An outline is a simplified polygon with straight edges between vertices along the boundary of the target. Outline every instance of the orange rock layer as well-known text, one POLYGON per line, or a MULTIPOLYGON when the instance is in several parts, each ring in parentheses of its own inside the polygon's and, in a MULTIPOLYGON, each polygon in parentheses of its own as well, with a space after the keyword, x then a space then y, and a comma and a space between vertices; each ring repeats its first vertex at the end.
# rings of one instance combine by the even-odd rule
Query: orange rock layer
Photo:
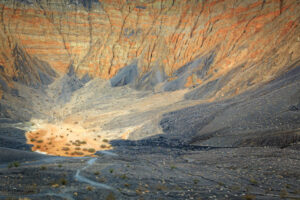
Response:
POLYGON ((300 59, 300 32, 299 28, 300 6, 298 0, 259 0, 251 1, 221 0, 208 0, 204 1, 192 0, 163 0, 145 1, 105 0, 94 2, 89 6, 81 4, 65 4, 52 0, 43 0, 29 4, 18 1, 0 1, 0 21, 1 25, 0 34, 0 65, 4 66, 6 76, 15 74, 11 52, 15 44, 19 45, 31 56, 47 62, 58 72, 65 73, 72 62, 78 74, 88 73, 93 76, 109 79, 117 73, 119 69, 137 60, 140 71, 144 73, 151 70, 155 65, 163 68, 167 75, 172 75, 173 72, 187 63, 214 50, 216 56, 204 79, 189 77, 184 85, 188 87, 198 84, 203 84, 225 75, 231 71, 240 68, 235 76, 215 95, 221 97, 229 93, 238 93, 260 83, 271 80, 300 59))

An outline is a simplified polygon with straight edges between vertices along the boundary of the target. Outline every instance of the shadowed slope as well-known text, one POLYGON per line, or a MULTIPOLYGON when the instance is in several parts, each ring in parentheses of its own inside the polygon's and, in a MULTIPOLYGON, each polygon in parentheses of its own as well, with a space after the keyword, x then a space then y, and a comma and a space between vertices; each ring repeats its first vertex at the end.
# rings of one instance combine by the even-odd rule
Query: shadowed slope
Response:
POLYGON ((300 113, 298 108, 300 104, 300 66, 285 74, 262 87, 247 92, 228 100, 202 104, 170 113, 165 115, 161 121, 161 125, 165 133, 172 138, 179 138, 189 143, 201 145, 226 146, 232 146, 247 145, 247 140, 252 145, 263 145, 280 146, 284 147, 299 141, 300 113))

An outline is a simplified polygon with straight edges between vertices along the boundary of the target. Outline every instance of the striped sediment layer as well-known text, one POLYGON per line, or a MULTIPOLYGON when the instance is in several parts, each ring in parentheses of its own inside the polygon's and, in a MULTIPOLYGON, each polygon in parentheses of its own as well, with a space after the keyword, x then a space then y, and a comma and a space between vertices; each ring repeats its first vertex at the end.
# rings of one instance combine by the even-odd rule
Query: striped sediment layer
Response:
MULTIPOLYGON (((181 0, 127 1, 123 0, 83 1, 28 0, 8 1, 0 0, 0 40, 1 44, 0 55, 0 74, 7 83, 14 77, 18 79, 25 72, 19 67, 23 63, 15 63, 16 57, 13 52, 17 45, 31 60, 35 59, 48 64, 59 74, 65 74, 71 64, 79 76, 87 75, 109 79, 115 76, 121 69, 134 63, 137 67, 136 80, 144 80, 147 74, 155 70, 161 72, 161 80, 152 81, 152 86, 163 80, 180 82, 169 88, 171 90, 185 87, 210 85, 221 80, 212 92, 207 98, 230 96, 237 94, 250 88, 273 79, 296 65, 300 56, 299 2, 295 0, 263 0, 249 1, 223 0, 193 1, 181 0), (183 73, 178 73, 178 69, 182 69, 183 73)), ((46 71, 35 63, 31 64, 32 71, 46 71)), ((41 79, 38 74, 37 78, 29 78, 37 82, 41 79)))

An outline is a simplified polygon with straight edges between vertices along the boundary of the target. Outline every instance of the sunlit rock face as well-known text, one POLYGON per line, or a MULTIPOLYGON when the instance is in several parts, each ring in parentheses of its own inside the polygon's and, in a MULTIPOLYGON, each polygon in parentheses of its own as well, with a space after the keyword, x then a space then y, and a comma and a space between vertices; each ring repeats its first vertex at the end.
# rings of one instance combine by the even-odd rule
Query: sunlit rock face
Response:
MULTIPOLYGON (((258 0, 254 1, 236 0, 188 0, 154 0, 150 1, 140 0, 133 1, 117 0, 69 0, 65 1, 45 0, 38 1, 30 0, 5 1, 0 0, 0 21, 1 25, 0 34, 0 68, 1 80, 9 85, 11 80, 20 80, 29 85, 37 85, 41 83, 49 83, 59 74, 66 73, 71 63, 79 77, 87 74, 91 77, 100 77, 108 80, 118 74, 124 67, 129 66, 130 70, 123 70, 120 78, 113 81, 112 85, 132 84, 139 89, 150 89, 163 82, 161 89, 170 91, 198 85, 204 90, 208 87, 213 88, 200 97, 205 99, 230 97, 254 86, 271 80, 295 66, 300 57, 299 0, 258 0), (30 77, 24 77, 24 67, 31 72, 30 77)), ((188 96, 188 98, 200 98, 196 93, 188 96)))

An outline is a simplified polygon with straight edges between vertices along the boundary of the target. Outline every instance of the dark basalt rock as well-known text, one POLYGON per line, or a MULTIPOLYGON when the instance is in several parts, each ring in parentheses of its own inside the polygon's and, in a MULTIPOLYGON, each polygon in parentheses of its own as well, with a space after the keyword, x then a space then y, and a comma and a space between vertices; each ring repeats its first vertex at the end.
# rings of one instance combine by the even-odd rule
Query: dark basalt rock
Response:
POLYGON ((148 90, 152 89, 158 84, 163 82, 166 78, 165 72, 161 68, 157 67, 156 68, 152 68, 154 69, 144 75, 141 79, 137 80, 137 82, 134 86, 135 89, 142 90, 148 90))
POLYGON ((0 147, 10 148, 14 149, 25 150, 31 150, 31 145, 26 144, 26 142, 25 131, 17 128, 1 128, 0 126, 0 147))
POLYGON ((205 80, 209 78, 210 78, 207 74, 210 67, 213 62, 215 57, 215 53, 213 52, 212 52, 207 55, 203 56, 192 61, 183 66, 173 73, 172 77, 175 77, 175 80, 167 82, 164 86, 164 91, 173 91, 186 88, 185 87, 185 85, 188 77, 194 74, 196 78, 204 79, 205 80))
POLYGON ((299 108, 296 106, 293 105, 289 107, 289 111, 299 111, 299 108))
POLYGON ((127 66, 119 70, 119 71, 110 81, 112 87, 115 87, 127 85, 132 83, 137 79, 138 73, 138 68, 136 63, 134 63, 132 64, 127 66))
POLYGON ((34 88, 38 88, 42 86, 42 85, 46 85, 51 84, 56 76, 56 72, 53 70, 49 64, 45 62, 35 58, 30 57, 24 50, 17 45, 16 45, 13 51, 14 61, 14 67, 16 71, 17 72, 15 76, 12 77, 13 81, 21 83, 34 88))

